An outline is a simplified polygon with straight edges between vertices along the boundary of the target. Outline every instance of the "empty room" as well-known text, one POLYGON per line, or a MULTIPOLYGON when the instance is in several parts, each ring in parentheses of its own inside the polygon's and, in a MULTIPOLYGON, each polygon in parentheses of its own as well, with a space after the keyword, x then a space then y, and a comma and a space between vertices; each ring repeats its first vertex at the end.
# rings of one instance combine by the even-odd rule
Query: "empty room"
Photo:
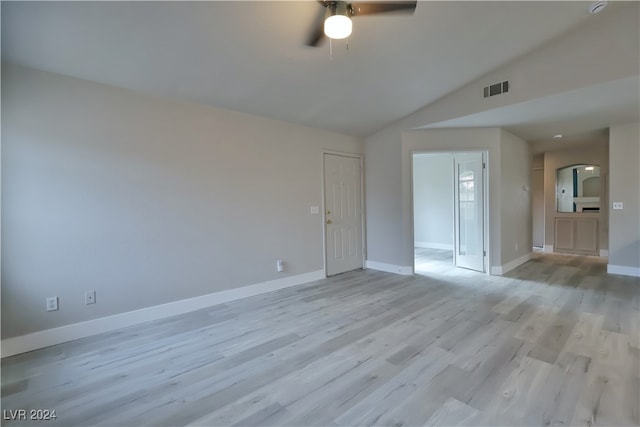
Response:
POLYGON ((640 426, 640 2, 608 1, 266 1, 1 2, 1 426, 549 426, 640 426))

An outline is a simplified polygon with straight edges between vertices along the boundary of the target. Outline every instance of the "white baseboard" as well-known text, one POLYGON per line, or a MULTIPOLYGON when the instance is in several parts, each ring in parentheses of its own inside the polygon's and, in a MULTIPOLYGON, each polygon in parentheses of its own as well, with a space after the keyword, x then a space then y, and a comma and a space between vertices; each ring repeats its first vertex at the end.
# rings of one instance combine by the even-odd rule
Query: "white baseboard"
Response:
POLYGON ((203 308, 285 288, 326 278, 324 269, 288 277, 186 299, 105 317, 40 331, 17 337, 8 338, 1 341, 1 357, 5 357, 38 349, 138 324, 198 310, 203 308))
POLYGON ((413 270, 412 266, 402 266, 390 264, 383 263, 374 261, 366 260, 365 265, 366 268, 376 270, 403 275, 413 275, 413 270))
POLYGON ((635 267, 623 266, 608 264, 607 267, 607 273, 612 274, 622 275, 629 276, 640 277, 640 267, 635 267))
POLYGON ((453 244, 430 242, 415 241, 414 244, 415 247, 431 249, 449 250, 453 251, 453 244))
POLYGON ((553 253, 554 249, 554 246, 552 245, 544 245, 543 247, 543 251, 546 253, 553 253))
POLYGON ((608 257, 609 255, 609 251, 607 250, 601 250, 603 249, 599 250, 599 256, 602 257, 608 257))
POLYGON ((501 266, 495 267, 491 267, 490 271, 492 275, 502 275, 510 271, 523 264, 532 258, 533 252, 524 255, 501 266))

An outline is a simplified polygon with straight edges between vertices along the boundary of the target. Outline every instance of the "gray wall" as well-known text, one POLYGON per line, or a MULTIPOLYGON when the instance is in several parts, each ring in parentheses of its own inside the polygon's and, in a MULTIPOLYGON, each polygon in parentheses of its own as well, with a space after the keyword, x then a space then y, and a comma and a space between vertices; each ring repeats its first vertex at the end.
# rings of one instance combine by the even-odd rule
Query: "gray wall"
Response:
POLYGON ((419 154, 413 157, 413 194, 414 216, 414 241, 416 246, 430 248, 453 250, 453 157, 449 154, 419 154))
POLYGON ((367 217, 367 259, 374 261, 396 265, 409 266, 407 259, 413 256, 407 249, 405 235, 411 235, 409 218, 411 207, 403 206, 403 171, 408 160, 402 157, 402 138, 403 132, 433 123, 508 105, 638 75, 637 53, 639 28, 637 24, 638 3, 631 3, 610 11, 498 69, 492 71, 452 93, 366 138, 365 143, 366 168, 365 172, 367 217), (486 100, 479 97, 483 86, 509 78, 513 88, 509 93, 486 100))
POLYGON ((528 146, 525 141, 501 129, 489 128, 468 128, 466 129, 439 129, 403 132, 403 243, 405 258, 402 265, 410 265, 413 256, 411 228, 410 181, 410 164, 412 152, 428 150, 439 151, 487 151, 489 156, 488 184, 488 226, 489 265, 494 270, 531 252, 531 214, 530 191, 525 191, 523 186, 530 186, 531 157, 528 146), (516 243, 519 250, 514 250, 516 243))
POLYGON ((489 157, 489 230, 490 234, 488 244, 490 248, 489 261, 489 266, 499 266, 501 257, 500 217, 501 213, 500 206, 500 129, 490 128, 470 128, 468 129, 440 129, 403 132, 403 223, 402 244, 404 258, 401 262, 403 266, 412 265, 413 257, 411 226, 410 183, 410 169, 411 153, 417 151, 488 151, 489 157))
MULTIPOLYGON (((407 266, 412 264, 405 262, 401 237, 403 230, 403 214, 402 210, 403 202, 403 180, 402 175, 400 141, 394 141, 395 133, 400 139, 400 131, 392 129, 378 133, 376 137, 367 139, 364 148, 365 152, 366 214, 367 246, 367 260, 377 261, 394 265, 407 266)), ((410 255, 413 260, 413 248, 410 255)))
POLYGON ((502 211, 501 218, 501 266, 532 252, 532 195, 530 190, 531 186, 531 156, 528 144, 520 138, 502 129, 500 133, 501 183, 501 207, 502 211))
POLYGON ((610 171, 610 196, 609 210, 610 214, 609 257, 609 264, 640 269, 640 167, 640 133, 639 128, 640 122, 610 127, 609 157, 610 171), (624 210, 611 210, 611 202, 624 202, 624 210))
POLYGON ((322 215, 310 215, 310 205, 322 206, 322 149, 360 153, 363 147, 360 139, 224 110, 157 99, 120 89, 24 68, 4 67, 2 73, 2 339, 8 337, 307 272, 323 269, 322 215), (60 311, 45 312, 45 297, 58 295, 60 299, 60 311), (84 291, 97 290, 97 305, 84 305, 84 291), (275 259, 286 260, 286 273, 275 273, 275 259))
POLYGON ((607 143, 598 143, 560 150, 545 152, 544 163, 545 185, 544 201, 545 209, 545 246, 552 246, 554 242, 554 232, 556 212, 556 170, 570 165, 587 164, 600 166, 601 184, 601 211, 597 214, 572 213, 561 215, 564 216, 597 215, 599 223, 599 249, 604 250, 608 249, 608 218, 606 206, 608 197, 607 180, 609 169, 609 149, 607 143))
POLYGON ((531 181, 532 203, 532 244, 537 247, 542 247, 544 244, 544 154, 540 154, 533 157, 532 162, 532 177, 531 181))

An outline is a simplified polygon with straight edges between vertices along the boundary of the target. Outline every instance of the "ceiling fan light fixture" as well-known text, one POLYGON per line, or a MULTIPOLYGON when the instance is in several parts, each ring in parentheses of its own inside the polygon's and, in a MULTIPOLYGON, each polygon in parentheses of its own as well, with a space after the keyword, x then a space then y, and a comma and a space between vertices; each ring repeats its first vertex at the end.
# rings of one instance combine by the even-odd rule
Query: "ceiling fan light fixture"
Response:
POLYGON ((349 36, 352 32, 352 22, 350 18, 346 16, 342 15, 334 15, 329 17, 325 20, 324 27, 324 31, 327 37, 334 39, 343 39, 349 36))
POLYGON ((326 36, 335 39, 343 39, 349 36, 352 32, 352 22, 349 16, 349 6, 344 2, 334 2, 336 3, 331 5, 327 8, 328 12, 328 15, 324 22, 324 32, 326 36))

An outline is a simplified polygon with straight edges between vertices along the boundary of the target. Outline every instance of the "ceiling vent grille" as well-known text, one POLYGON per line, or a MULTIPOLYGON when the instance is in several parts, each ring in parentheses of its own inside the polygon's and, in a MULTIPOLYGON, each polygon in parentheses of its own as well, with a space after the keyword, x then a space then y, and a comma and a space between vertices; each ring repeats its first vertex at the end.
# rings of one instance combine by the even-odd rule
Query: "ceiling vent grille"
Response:
POLYGON ((509 92, 509 84, 508 80, 503 82, 497 83, 487 86, 483 88, 483 97, 486 98, 498 95, 509 92))

